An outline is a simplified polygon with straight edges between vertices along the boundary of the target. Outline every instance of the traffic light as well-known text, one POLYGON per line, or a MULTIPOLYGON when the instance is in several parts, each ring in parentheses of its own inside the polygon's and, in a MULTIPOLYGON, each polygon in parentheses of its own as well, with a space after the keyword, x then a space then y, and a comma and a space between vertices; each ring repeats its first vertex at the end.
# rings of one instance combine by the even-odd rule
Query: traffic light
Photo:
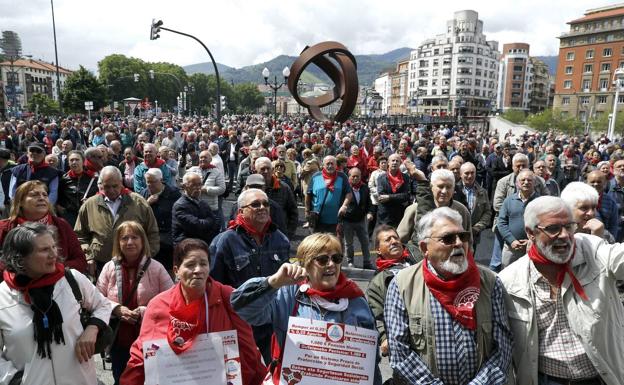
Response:
POLYGON ((160 28, 163 24, 162 20, 155 21, 155 19, 152 20, 151 29, 150 40, 155 40, 159 38, 160 28))
POLYGON ((226 108, 226 97, 224 96, 220 96, 220 108, 221 110, 225 110, 226 108))
POLYGON ((139 82, 139 79, 140 75, 136 73, 134 75, 134 82, 139 82))

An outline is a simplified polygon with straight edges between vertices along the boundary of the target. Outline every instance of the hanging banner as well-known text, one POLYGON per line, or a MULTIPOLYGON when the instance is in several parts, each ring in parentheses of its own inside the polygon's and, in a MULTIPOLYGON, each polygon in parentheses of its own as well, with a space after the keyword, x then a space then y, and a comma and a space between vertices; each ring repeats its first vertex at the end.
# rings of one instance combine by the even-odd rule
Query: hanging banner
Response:
POLYGON ((287 336, 285 344, 280 385, 331 385, 351 384, 372 385, 374 380, 376 352, 378 335, 377 331, 354 326, 296 317, 290 317, 287 336))

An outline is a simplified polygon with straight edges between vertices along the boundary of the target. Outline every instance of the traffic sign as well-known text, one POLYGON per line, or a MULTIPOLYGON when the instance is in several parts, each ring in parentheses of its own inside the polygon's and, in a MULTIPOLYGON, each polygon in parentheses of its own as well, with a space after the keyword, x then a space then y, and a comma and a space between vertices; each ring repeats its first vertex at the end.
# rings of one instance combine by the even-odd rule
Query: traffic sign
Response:
POLYGON ((87 101, 83 104, 85 104, 85 110, 89 111, 93 110, 93 102, 91 101, 87 101))

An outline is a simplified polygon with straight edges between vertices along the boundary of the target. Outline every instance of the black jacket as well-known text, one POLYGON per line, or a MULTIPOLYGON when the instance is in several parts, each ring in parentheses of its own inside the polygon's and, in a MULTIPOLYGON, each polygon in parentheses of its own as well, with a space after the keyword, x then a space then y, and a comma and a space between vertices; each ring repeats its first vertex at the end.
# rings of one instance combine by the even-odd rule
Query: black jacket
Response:
POLYGON ((77 215, 84 200, 98 193, 99 190, 96 177, 92 178, 83 173, 79 178, 74 179, 70 177, 68 172, 61 177, 59 187, 58 204, 68 211, 77 215))
POLYGON ((272 186, 267 187, 265 191, 268 197, 276 202, 281 207, 282 207, 286 215, 287 225, 287 230, 286 234, 289 239, 291 239, 295 233, 298 225, 298 208, 292 190, 285 183, 280 181, 280 187, 273 190, 272 186))
MULTIPOLYGON (((231 142, 228 140, 220 146, 220 155, 222 159, 224 164, 226 164, 230 161, 229 156, 230 158, 230 146, 231 142)), ((242 146, 240 142, 235 143, 235 149, 234 153, 235 159, 236 164, 239 164, 240 160, 240 151, 242 146)))
POLYGON ((221 221, 218 217, 214 215, 208 204, 204 201, 200 200, 195 200, 184 194, 173 204, 172 217, 172 236, 174 245, 180 242, 186 238, 197 238, 203 240, 209 245, 213 238, 219 233, 221 221))
POLYGON ((342 218, 344 221, 352 223, 361 222, 366 216, 370 212, 372 205, 370 197, 370 190, 366 184, 362 184, 359 190, 359 202, 360 203, 356 202, 355 191, 352 190, 353 198, 348 206, 347 211, 342 218))
POLYGON ((403 216, 405 210, 410 203, 412 191, 411 190, 411 178, 405 173, 403 173, 404 182, 397 191, 393 193, 386 173, 379 175, 377 181, 377 191, 379 196, 384 195, 389 195, 390 200, 384 203, 379 202, 378 207, 378 217, 377 219, 379 224, 387 224, 396 228, 400 222, 403 216))
MULTIPOLYGON (((173 207, 182 195, 177 188, 173 188, 165 184, 164 185, 164 189, 160 194, 156 203, 150 204, 158 225, 161 244, 171 245, 173 244, 172 233, 172 217, 173 207)), ((151 195, 148 188, 146 188, 139 194, 146 199, 151 195)))

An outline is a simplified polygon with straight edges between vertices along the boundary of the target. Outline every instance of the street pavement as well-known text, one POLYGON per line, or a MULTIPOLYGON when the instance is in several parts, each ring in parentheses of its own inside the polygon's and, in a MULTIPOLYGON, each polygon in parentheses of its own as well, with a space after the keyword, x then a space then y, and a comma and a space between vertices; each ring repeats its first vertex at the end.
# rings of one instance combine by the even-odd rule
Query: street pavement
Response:
MULTIPOLYGON (((487 266, 489 262, 493 244, 493 233, 488 229, 482 233, 480 242, 475 253, 475 260, 479 263, 487 266)), ((357 268, 349 268, 344 266, 343 271, 360 286, 364 292, 374 274, 373 270, 365 270, 357 268)), ((95 356, 98 378, 101 384, 106 385, 114 385, 110 364, 106 364, 107 371, 103 369, 102 361, 99 356, 95 356)), ((296 250, 301 240, 311 233, 311 231, 302 227, 304 221, 300 221, 295 237, 291 241, 291 257, 295 256, 296 250)), ((391 377, 391 371, 388 360, 385 356, 380 363, 380 368, 382 375, 384 381, 391 377)), ((355 257, 354 266, 362 266, 362 261, 361 246, 356 238, 354 241, 355 257)), ((224 212, 227 217, 236 198, 232 197, 225 200, 223 206, 224 212)), ((303 206, 299 206, 299 218, 303 220, 303 206)), ((371 257, 374 258, 375 253, 371 249, 371 257)))

